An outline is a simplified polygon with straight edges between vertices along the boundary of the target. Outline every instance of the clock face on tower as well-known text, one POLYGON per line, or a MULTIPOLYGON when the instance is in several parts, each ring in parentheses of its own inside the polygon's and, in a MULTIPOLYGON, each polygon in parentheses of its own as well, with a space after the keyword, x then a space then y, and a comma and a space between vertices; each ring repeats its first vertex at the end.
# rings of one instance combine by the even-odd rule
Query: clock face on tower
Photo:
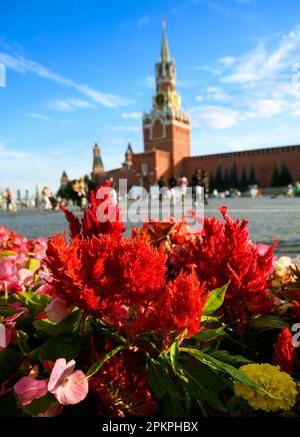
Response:
POLYGON ((159 107, 163 107, 165 101, 165 97, 163 93, 160 93, 156 95, 155 100, 157 106, 159 107))

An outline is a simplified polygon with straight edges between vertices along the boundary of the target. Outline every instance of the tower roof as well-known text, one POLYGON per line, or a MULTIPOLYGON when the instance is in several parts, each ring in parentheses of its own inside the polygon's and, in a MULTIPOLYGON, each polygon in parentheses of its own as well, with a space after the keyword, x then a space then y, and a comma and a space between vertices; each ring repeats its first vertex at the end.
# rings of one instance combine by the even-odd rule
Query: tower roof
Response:
POLYGON ((171 60, 168 44, 166 32, 166 22, 164 18, 162 20, 162 27, 163 33, 161 51, 161 62, 164 63, 170 62, 171 60))
POLYGON ((62 174, 62 177, 66 177, 64 178, 68 177, 66 171, 64 170, 62 174))
POLYGON ((101 156, 101 152, 99 147, 96 142, 93 149, 93 156, 94 154, 93 163, 93 171, 102 172, 100 171, 104 172, 104 167, 101 156))
POLYGON ((129 142, 127 147, 127 151, 125 152, 133 153, 133 150, 130 142, 129 142))

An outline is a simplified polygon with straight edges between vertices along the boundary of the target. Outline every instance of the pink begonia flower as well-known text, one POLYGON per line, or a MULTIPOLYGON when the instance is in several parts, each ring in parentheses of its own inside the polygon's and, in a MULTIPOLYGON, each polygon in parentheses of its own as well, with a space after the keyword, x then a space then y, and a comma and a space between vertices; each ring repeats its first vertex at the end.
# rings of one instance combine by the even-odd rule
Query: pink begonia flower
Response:
POLYGON ((24 406, 28 405, 34 400, 42 397, 46 395, 48 391, 47 384, 47 380, 37 380, 31 376, 27 376, 21 378, 13 387, 16 394, 21 405, 24 406))
POLYGON ((0 352, 5 349, 9 344, 11 340, 12 334, 11 329, 6 329, 5 325, 2 323, 0 323, 0 352))
POLYGON ((84 373, 80 370, 74 371, 76 362, 72 360, 67 363, 64 358, 61 358, 57 359, 51 373, 48 385, 49 392, 53 394, 60 404, 65 405, 72 404, 76 404, 85 399, 88 393, 88 381, 85 377, 84 373))
POLYGON ((42 284, 36 291, 36 293, 42 294, 46 294, 51 296, 55 296, 54 289, 52 285, 48 284, 42 284))
POLYGON ((23 268, 18 271, 19 281, 19 285, 25 288, 30 287, 34 282, 34 273, 32 272, 28 269, 23 268))
POLYGON ((17 268, 14 261, 10 257, 4 256, 0 258, 0 282, 2 282, 8 284, 17 281, 17 268))
POLYGON ((45 309, 45 311, 49 320, 55 323, 58 323, 64 319, 71 311, 71 309, 66 306, 66 302, 63 299, 59 298, 54 298, 50 303, 45 309))
POLYGON ((15 320, 20 316, 29 310, 26 309, 28 308, 22 308, 19 312, 2 320, 2 323, 0 323, 0 351, 4 350, 9 344, 11 341, 15 339, 16 335, 16 331, 14 328, 15 324, 16 324, 15 320), (9 327, 9 329, 6 328, 9 327))

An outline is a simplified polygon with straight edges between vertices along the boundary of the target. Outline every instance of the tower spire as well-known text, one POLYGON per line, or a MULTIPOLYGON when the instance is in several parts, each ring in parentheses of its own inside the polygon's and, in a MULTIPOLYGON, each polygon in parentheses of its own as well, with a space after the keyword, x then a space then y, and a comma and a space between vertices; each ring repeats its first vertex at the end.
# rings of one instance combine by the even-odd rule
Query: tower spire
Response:
POLYGON ((164 17, 162 20, 162 27, 163 35, 162 39, 161 56, 161 61, 162 63, 166 63, 171 61, 168 44, 166 32, 166 21, 164 17))

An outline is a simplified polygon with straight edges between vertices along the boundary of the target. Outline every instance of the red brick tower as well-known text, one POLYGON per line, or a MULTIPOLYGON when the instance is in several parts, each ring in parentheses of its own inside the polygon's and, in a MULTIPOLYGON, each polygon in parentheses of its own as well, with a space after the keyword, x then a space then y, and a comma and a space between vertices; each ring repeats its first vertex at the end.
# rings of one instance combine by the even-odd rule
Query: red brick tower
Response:
POLYGON ((177 176, 181 176, 182 170, 182 158, 190 156, 190 122, 188 114, 182 111, 180 107, 181 101, 180 97, 176 90, 176 82, 175 63, 171 59, 167 39, 165 27, 165 20, 162 21, 163 32, 160 62, 156 63, 155 67, 156 75, 156 94, 153 98, 153 108, 150 113, 144 114, 143 121, 144 151, 149 152, 155 150, 165 151, 170 153, 169 169, 168 173, 177 176))

